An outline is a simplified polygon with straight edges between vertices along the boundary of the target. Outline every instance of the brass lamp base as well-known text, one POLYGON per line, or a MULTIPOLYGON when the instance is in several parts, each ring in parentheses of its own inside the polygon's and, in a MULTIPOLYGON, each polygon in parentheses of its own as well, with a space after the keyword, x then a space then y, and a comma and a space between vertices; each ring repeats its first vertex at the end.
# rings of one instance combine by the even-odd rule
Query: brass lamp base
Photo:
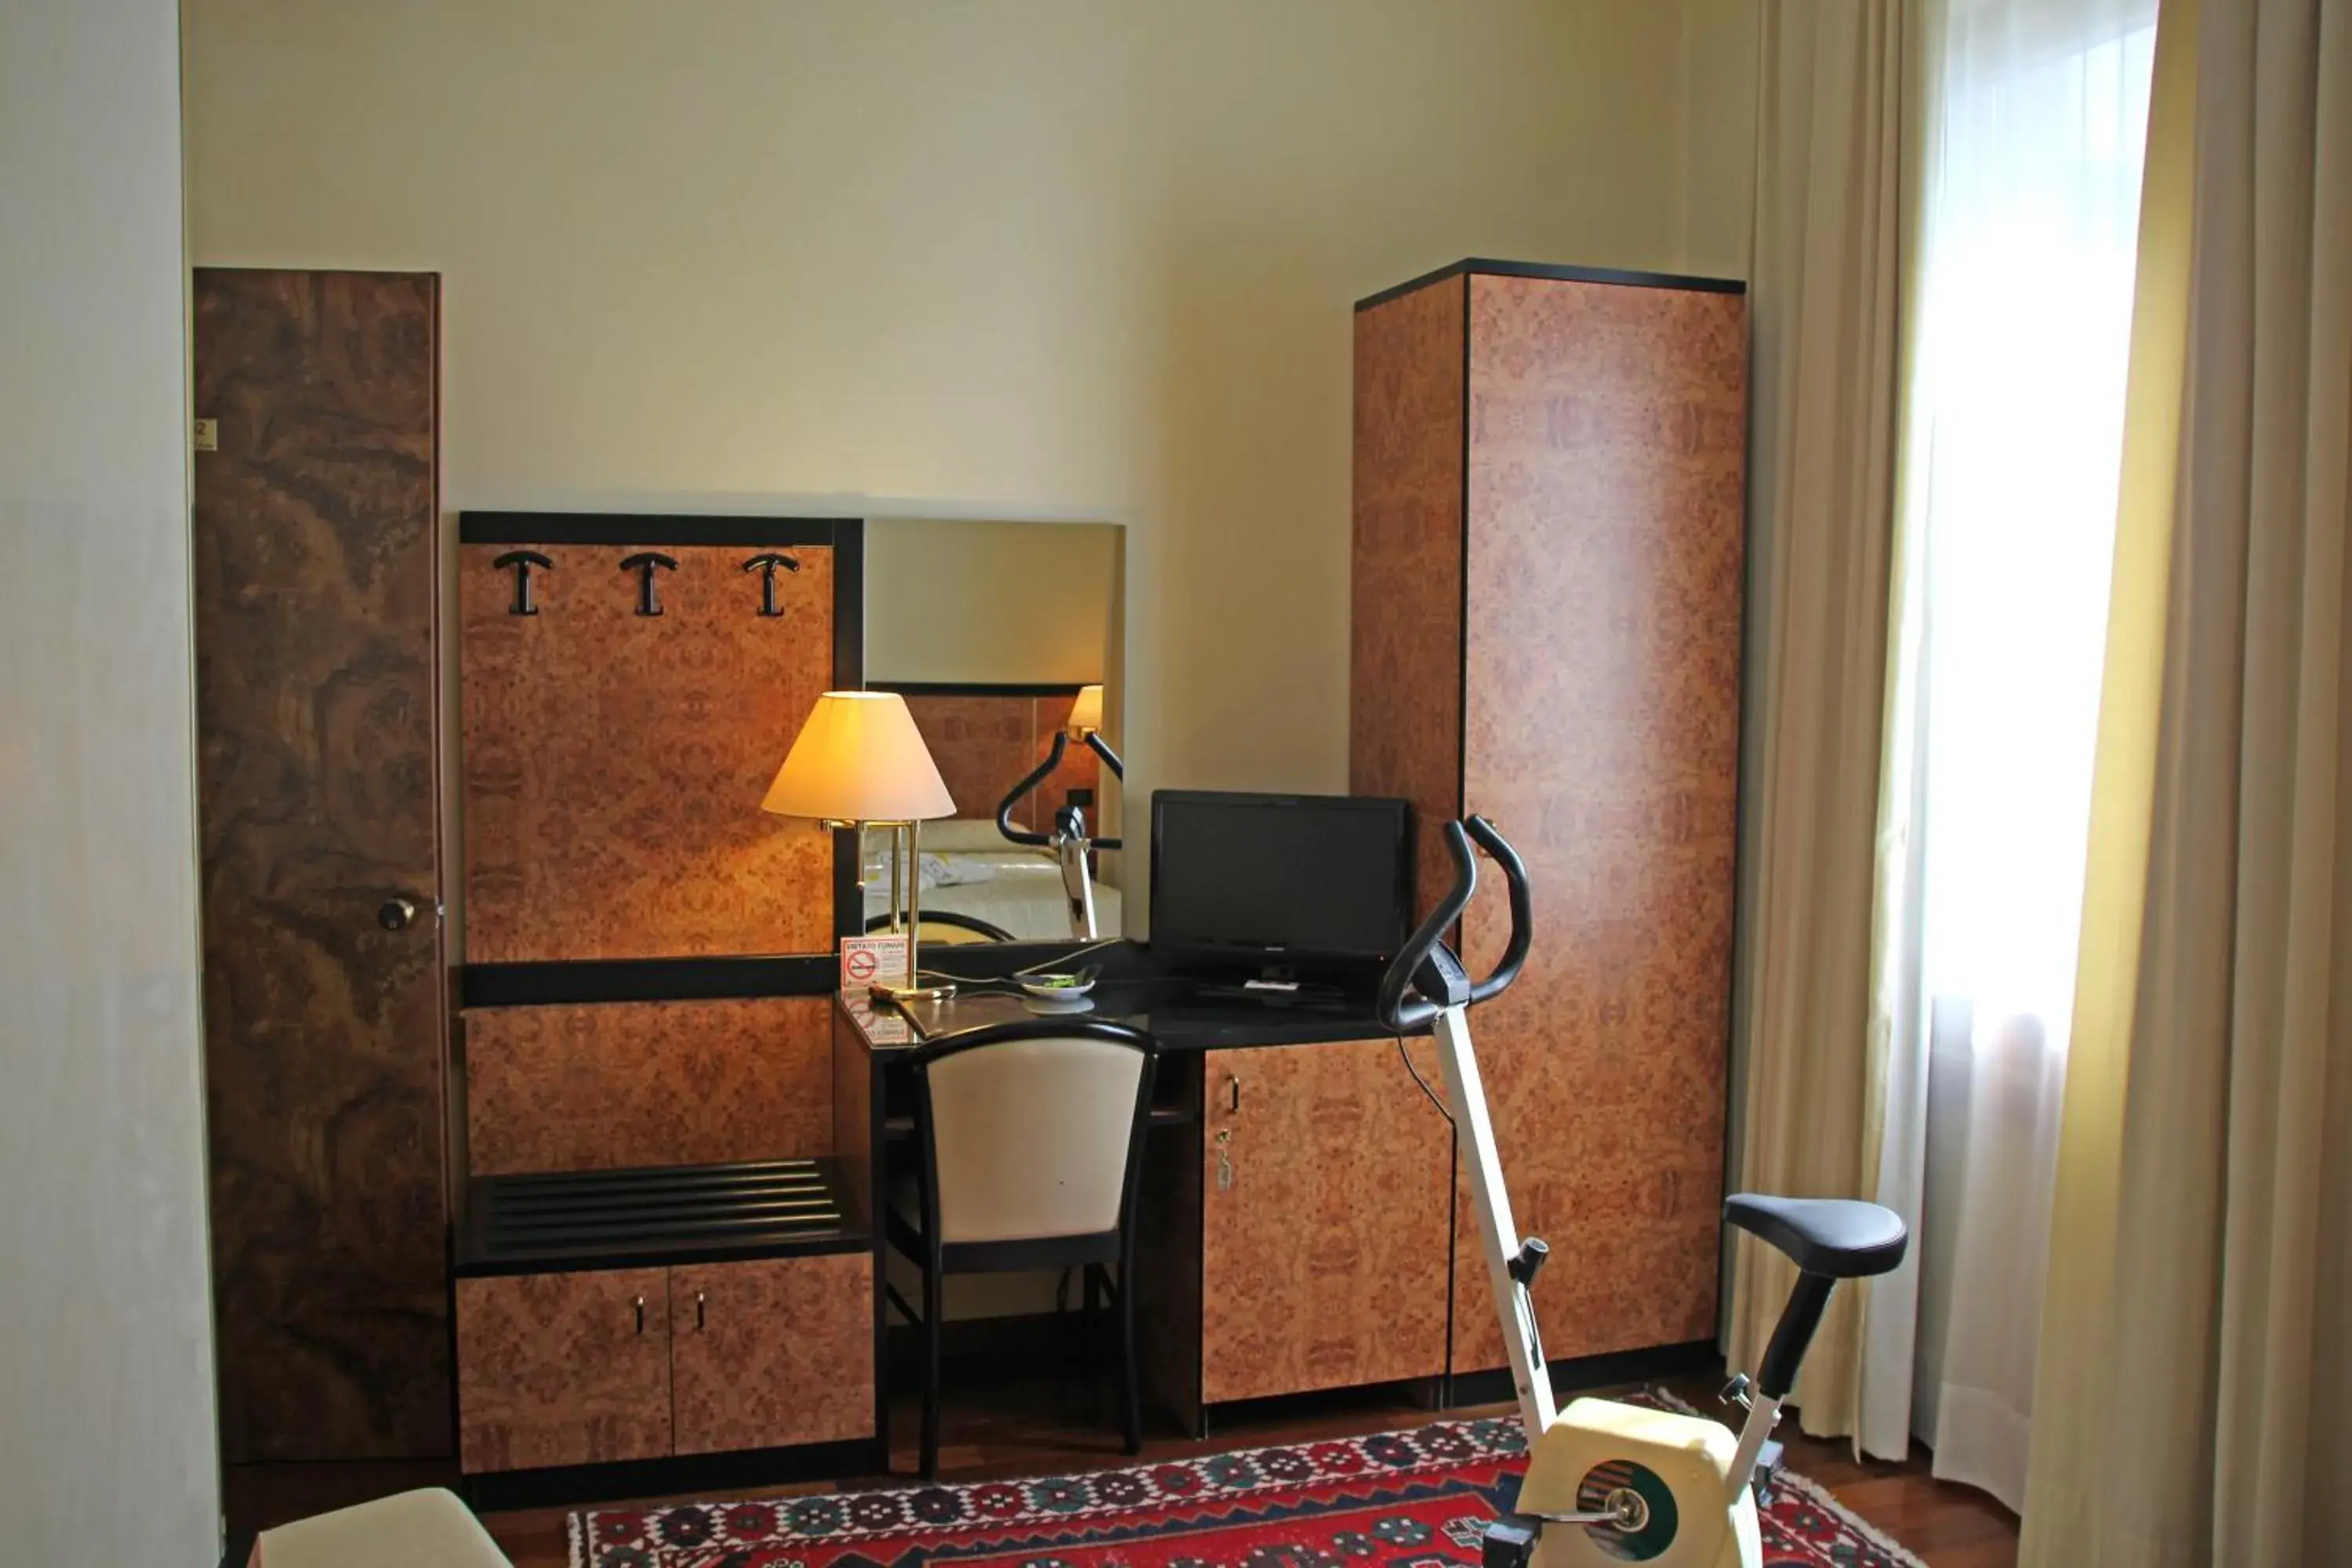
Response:
POLYGON ((957 993, 957 986, 951 983, 928 986, 909 985, 893 985, 877 983, 869 987, 869 994, 874 1000, 902 1004, 911 1002, 933 1002, 951 999, 957 993))

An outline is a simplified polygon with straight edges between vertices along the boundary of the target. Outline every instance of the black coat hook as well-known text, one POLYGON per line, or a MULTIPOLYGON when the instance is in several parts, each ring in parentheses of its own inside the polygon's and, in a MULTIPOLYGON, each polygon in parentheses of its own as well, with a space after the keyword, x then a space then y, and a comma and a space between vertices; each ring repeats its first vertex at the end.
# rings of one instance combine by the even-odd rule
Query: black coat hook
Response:
POLYGON ((551 570, 553 563, 547 555, 535 551, 513 550, 497 556, 492 563, 494 569, 501 570, 512 567, 515 572, 514 592, 509 613, 513 616, 530 616, 540 613, 533 599, 531 572, 532 567, 551 570))
POLYGON ((676 571, 677 564, 676 559, 664 553, 648 551, 625 557, 618 564, 624 572, 635 570, 640 573, 637 615, 641 616, 658 616, 664 613, 658 598, 656 578, 656 569, 676 571))
POLYGON ((803 568, 797 558, 773 552, 753 556, 743 563, 741 568, 744 572, 761 571, 761 598, 758 615, 764 618, 779 618, 783 613, 777 604, 775 594, 775 572, 779 566, 796 574, 803 568))

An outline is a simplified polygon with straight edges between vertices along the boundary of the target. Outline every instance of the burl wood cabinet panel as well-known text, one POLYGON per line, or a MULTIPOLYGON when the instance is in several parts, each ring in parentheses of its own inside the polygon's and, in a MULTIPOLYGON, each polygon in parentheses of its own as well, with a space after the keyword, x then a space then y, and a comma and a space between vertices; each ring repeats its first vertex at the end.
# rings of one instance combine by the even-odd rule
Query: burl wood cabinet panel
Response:
POLYGON ((1455 278, 1398 297, 1356 314, 1350 689, 1378 696, 1353 703, 1350 730, 1350 790, 1357 795, 1408 797, 1423 826, 1417 842, 1421 908, 1427 910, 1450 883, 1450 864, 1442 843, 1427 825, 1461 816, 1463 434, 1465 416, 1465 279, 1455 278))
POLYGON ((632 1003, 470 1009, 465 1016, 469 1169, 475 1175, 706 1163, 830 1154, 835 1142, 829 996, 632 1003))
POLYGON ((672 1268, 669 1275, 675 1451, 681 1455, 870 1437, 875 1435, 873 1254, 860 1252, 672 1268))
POLYGON ((1202 1173, 1202 1397, 1212 1402, 1436 1375, 1445 1369, 1451 1133, 1446 1121, 1412 1081, 1391 1039, 1214 1051, 1206 1056, 1202 1173))
POLYGON ((467 1473, 661 1457, 672 1451, 670 1305, 667 1270, 659 1268, 466 1279, 456 1284, 460 1458, 467 1473))
MULTIPOLYGON (((1570 1357, 1710 1337, 1715 1329, 1736 861, 1744 526, 1746 300, 1733 293, 1479 276, 1472 279, 1465 799, 1504 828, 1528 865, 1541 938, 1518 984, 1478 1015, 1476 1031, 1518 1225, 1551 1243, 1555 1260, 1537 1295, 1548 1353, 1570 1357)), ((1456 1370, 1502 1364, 1502 1342, 1482 1272, 1458 1273, 1456 1370)), ((1500 952, 1508 919, 1497 885, 1475 902, 1463 925, 1474 971, 1500 952)))
MULTIPOLYGON (((1354 788, 1412 795, 1419 808, 1424 904, 1450 879, 1436 854, 1436 824, 1463 807, 1493 817, 1528 862, 1539 938, 1517 986, 1476 1015, 1476 1038, 1518 1227, 1549 1241, 1557 1259, 1537 1292, 1548 1352, 1561 1358, 1686 1342, 1714 1331, 1734 896, 1742 604, 1746 311, 1737 290, 1500 275, 1474 268, 1359 311, 1354 788), (1445 750, 1447 716, 1459 715, 1458 807, 1422 787, 1445 750), (1448 386, 1465 396, 1466 418, 1445 406, 1448 386), (1407 527, 1399 496, 1424 498, 1407 527), (1441 331, 1446 319, 1465 321, 1466 341, 1441 331)), ((1501 1366, 1505 1355, 1465 1189, 1457 1208, 1454 1370, 1501 1366)), ((1487 876, 1462 929, 1472 970, 1492 963, 1508 926, 1500 879, 1487 876)))
POLYGON ((635 547, 540 545, 552 565, 531 573, 537 615, 513 615, 514 572, 493 564, 510 546, 469 544, 459 548, 465 814, 466 958, 469 963, 829 952, 834 935, 833 837, 815 824, 764 815, 758 805, 802 722, 833 679, 833 569, 831 547, 784 547, 802 570, 773 574, 779 616, 761 616, 761 575, 742 568, 760 550, 710 546, 667 547, 677 568, 656 573, 660 615, 639 615, 638 573, 618 567, 635 547))
POLYGON ((205 269, 194 278, 194 415, 216 423, 216 448, 194 455, 193 532, 210 1207, 222 1458, 229 1462, 446 1457, 452 1438, 444 1176, 444 990, 439 933, 435 637, 437 279, 430 276, 205 269), (417 917, 398 931, 377 923, 380 906, 405 897, 417 917))

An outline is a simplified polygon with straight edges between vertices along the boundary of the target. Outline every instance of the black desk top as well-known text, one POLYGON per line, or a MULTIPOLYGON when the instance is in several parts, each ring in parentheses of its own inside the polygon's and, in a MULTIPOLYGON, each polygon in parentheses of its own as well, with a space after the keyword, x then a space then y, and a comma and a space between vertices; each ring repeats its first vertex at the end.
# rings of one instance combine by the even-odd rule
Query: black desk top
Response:
POLYGON ((941 1001, 881 1005, 854 993, 843 993, 841 1005, 872 1049, 881 1054, 907 1050, 976 1027, 1046 1016, 1123 1023, 1153 1034, 1166 1052, 1383 1038, 1393 1035, 1374 1016, 1370 996, 1303 993, 1296 994, 1246 993, 1233 987, 1207 987, 1181 978, 1146 976, 1100 980, 1079 1008, 1039 1004, 1004 983, 981 983, 961 987, 954 997, 941 1001))

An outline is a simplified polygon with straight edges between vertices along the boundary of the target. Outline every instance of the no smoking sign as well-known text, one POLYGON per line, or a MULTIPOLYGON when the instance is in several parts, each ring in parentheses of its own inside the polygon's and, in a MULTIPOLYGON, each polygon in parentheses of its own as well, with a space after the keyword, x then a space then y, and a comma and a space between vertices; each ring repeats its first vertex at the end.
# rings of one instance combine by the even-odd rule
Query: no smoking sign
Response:
POLYGON ((843 989, 863 989, 877 984, 903 984, 906 963, 906 939, 902 934, 869 937, 844 938, 840 945, 840 972, 843 989))

